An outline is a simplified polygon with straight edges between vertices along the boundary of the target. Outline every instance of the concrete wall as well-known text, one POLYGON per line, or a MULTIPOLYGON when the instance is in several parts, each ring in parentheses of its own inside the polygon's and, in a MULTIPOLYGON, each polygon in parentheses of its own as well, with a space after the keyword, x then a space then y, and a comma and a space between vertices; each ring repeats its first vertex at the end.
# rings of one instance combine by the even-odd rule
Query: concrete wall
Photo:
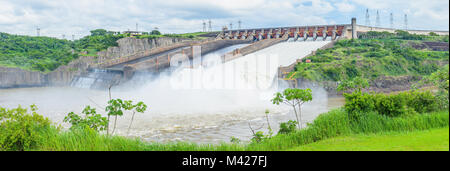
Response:
POLYGON ((0 88, 6 88, 21 87, 42 86, 46 84, 47 83, 45 74, 43 74, 39 72, 35 72, 23 70, 18 68, 14 68, 0 67, 0 88))
POLYGON ((95 57, 80 57, 80 58, 71 62, 67 65, 58 67, 56 70, 48 73, 44 73, 37 71, 29 71, 18 68, 0 67, 0 88, 7 88, 28 87, 51 86, 65 86, 69 85, 74 77, 85 71, 89 66, 91 64, 95 62, 95 57))

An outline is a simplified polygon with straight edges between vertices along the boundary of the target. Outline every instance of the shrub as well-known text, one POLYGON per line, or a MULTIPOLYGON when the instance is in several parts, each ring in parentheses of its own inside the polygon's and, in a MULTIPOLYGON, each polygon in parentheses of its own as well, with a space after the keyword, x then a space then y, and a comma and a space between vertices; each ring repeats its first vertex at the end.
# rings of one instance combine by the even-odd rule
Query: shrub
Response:
POLYGON ((88 106, 81 112, 86 115, 83 117, 78 115, 73 112, 71 112, 65 117, 63 121, 66 122, 70 123, 72 125, 70 129, 76 129, 88 127, 96 131, 99 131, 106 130, 108 123, 108 121, 106 117, 102 117, 102 115, 97 113, 95 108, 90 108, 92 107, 88 106))
POLYGON ((257 131, 253 136, 251 140, 252 143, 259 143, 263 141, 263 140, 269 138, 261 131, 257 131))
POLYGON ((428 91, 410 91, 412 92, 408 92, 399 94, 405 96, 404 98, 408 100, 406 102, 408 107, 419 113, 430 112, 437 111, 439 108, 439 100, 432 92, 428 91))
POLYGON ((374 108, 379 114, 393 117, 402 115, 406 113, 407 112, 406 105, 406 100, 407 96, 397 95, 373 94, 375 95, 369 95, 374 98, 375 98, 375 108, 374 108))
POLYGON ((345 109, 352 119, 358 113, 372 111, 375 109, 375 103, 374 99, 370 94, 366 93, 359 92, 355 92, 350 94, 344 93, 345 101, 345 106, 344 104, 345 109), (354 116, 352 115, 355 114, 354 116))
POLYGON ((279 134, 288 134, 294 132, 295 132, 296 128, 296 127, 298 123, 297 121, 290 120, 287 122, 280 123, 280 129, 278 133, 279 134))
POLYGON ((10 109, 0 108, 0 150, 17 151, 22 151, 35 145, 36 145, 39 140, 40 136, 40 131, 50 128, 50 121, 46 118, 36 113, 37 108, 34 105, 30 106, 32 112, 31 114, 27 113, 27 109, 20 107, 14 109, 10 109))
POLYGON ((352 119, 358 118, 363 113, 367 113, 373 111, 379 114, 394 117, 415 113, 422 113, 433 112, 439 110, 439 101, 437 97, 432 92, 428 91, 409 91, 396 94, 387 95, 379 93, 371 93, 373 94, 359 92, 355 92, 350 94, 344 93, 344 96, 346 100, 344 107, 347 112, 352 119))

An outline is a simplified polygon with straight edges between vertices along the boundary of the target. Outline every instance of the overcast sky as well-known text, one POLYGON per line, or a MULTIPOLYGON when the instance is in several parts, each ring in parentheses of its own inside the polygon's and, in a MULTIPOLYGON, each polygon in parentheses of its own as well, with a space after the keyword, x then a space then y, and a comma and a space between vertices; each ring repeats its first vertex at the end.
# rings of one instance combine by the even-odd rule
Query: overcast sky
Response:
POLYGON ((89 30, 100 28, 117 31, 135 30, 137 22, 140 31, 150 31, 157 26, 162 33, 180 33, 202 31, 203 27, 202 22, 211 19, 213 30, 220 30, 222 26, 233 23, 233 28, 237 28, 237 21, 242 20, 242 28, 251 28, 289 26, 297 26, 315 24, 343 24, 350 23, 352 17, 357 17, 357 24, 365 24, 365 10, 369 8, 371 25, 375 25, 376 19, 376 11, 379 10, 381 27, 390 27, 389 14, 394 13, 394 26, 398 28, 404 28, 404 14, 408 14, 408 29, 449 30, 449 0, 443 0, 302 0, 0 0, 0 32, 25 35, 36 35, 36 27, 41 28, 41 35, 61 38, 64 33, 70 40, 74 34, 76 39, 89 34, 89 30))

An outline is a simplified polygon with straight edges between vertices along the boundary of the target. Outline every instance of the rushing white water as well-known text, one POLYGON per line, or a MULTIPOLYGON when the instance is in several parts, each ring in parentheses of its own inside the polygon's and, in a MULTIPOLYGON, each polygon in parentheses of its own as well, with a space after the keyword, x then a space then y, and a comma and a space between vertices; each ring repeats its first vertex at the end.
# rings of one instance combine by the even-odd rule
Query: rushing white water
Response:
MULTIPOLYGON (((263 121, 265 109, 271 110, 272 127, 276 130, 279 122, 284 122, 289 119, 295 119, 286 106, 278 106, 271 104, 270 100, 275 92, 285 88, 282 82, 278 84, 276 73, 279 66, 286 66, 328 43, 330 41, 322 41, 318 42, 284 42, 222 64, 221 56, 225 53, 245 45, 232 46, 205 56, 201 66, 194 68, 186 68, 182 67, 172 73, 162 73, 156 80, 144 81, 145 77, 136 77, 132 82, 141 86, 131 86, 126 84, 112 89, 112 98, 118 98, 136 101, 142 101, 148 105, 148 109, 144 114, 137 113, 129 136, 137 136, 152 141, 166 141, 181 140, 207 143, 211 142, 228 141, 231 136, 248 139, 251 135, 246 122, 255 122, 257 126, 263 121)), ((102 110, 106 105, 108 97, 108 92, 74 87, 58 88, 45 88, 33 88, 0 90, 0 106, 7 107, 15 107, 20 104, 25 106, 35 104, 39 107, 39 113, 58 123, 62 123, 63 118, 71 111, 79 113, 86 104, 98 108, 99 113, 106 113, 102 110)), ((304 119, 311 121, 320 113, 329 110, 328 97, 323 89, 313 89, 314 100, 305 106, 304 119)), ((126 114, 118 120, 117 134, 125 135, 132 114, 126 114)))

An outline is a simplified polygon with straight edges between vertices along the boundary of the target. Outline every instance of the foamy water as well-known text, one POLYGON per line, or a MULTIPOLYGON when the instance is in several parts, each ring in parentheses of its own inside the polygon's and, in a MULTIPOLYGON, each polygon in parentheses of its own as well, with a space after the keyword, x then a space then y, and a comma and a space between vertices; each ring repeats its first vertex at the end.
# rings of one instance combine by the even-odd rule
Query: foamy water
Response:
MULTIPOLYGON (((229 141, 231 135, 245 140, 250 138, 251 134, 248 127, 248 121, 257 127, 265 122, 264 113, 266 109, 271 111, 271 125, 276 131, 279 123, 295 118, 289 107, 273 105, 270 101, 274 93, 286 88, 282 81, 277 81, 276 73, 279 65, 287 65, 328 43, 326 40, 319 42, 284 42, 223 64, 220 55, 245 45, 232 46, 208 55, 204 57, 203 66, 192 68, 182 68, 170 73, 162 73, 158 79, 150 81, 145 81, 145 76, 133 81, 134 86, 125 85, 113 88, 111 97, 143 102, 148 105, 148 110, 143 114, 137 113, 129 136, 137 136, 149 141, 172 141, 177 140, 207 143, 216 143, 222 141, 229 141)), ((87 105, 95 107, 102 113, 108 99, 108 92, 74 87, 45 87, 41 88, 29 88, 0 90, 0 106, 5 107, 16 107, 20 104, 26 106, 33 104, 37 104, 39 113, 66 127, 70 125, 62 123, 63 118, 71 111, 79 113, 87 105)), ((313 89, 314 101, 305 105, 304 118, 311 121, 319 114, 339 105, 342 103, 331 103, 323 89, 313 89)), ((118 119, 117 134, 125 135, 131 117, 131 113, 126 114, 118 119)))

